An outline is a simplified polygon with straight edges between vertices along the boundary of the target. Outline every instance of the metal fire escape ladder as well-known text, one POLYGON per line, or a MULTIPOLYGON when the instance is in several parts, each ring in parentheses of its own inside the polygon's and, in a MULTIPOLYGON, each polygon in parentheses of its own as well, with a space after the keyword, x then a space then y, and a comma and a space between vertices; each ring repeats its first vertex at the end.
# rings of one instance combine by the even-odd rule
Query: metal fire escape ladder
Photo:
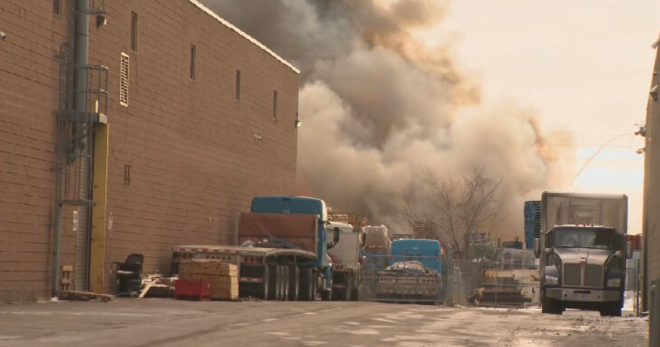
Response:
MULTIPOLYGON (((69 220, 76 237, 76 265, 74 289, 85 290, 88 282, 90 231, 89 227, 91 208, 94 204, 92 197, 92 167, 94 144, 94 130, 96 126, 107 124, 108 94, 108 68, 101 65, 75 64, 73 39, 74 25, 70 24, 71 36, 69 42, 62 45, 60 55, 60 96, 59 110, 56 115, 57 130, 56 159, 54 170, 56 174, 55 209, 54 220, 52 285, 53 295, 59 291, 60 239, 62 234, 63 220, 69 220), (81 85, 76 85, 75 81, 86 81, 81 85)), ((100 11, 78 12, 72 9, 71 17, 83 14, 87 16, 106 12, 100 11)))

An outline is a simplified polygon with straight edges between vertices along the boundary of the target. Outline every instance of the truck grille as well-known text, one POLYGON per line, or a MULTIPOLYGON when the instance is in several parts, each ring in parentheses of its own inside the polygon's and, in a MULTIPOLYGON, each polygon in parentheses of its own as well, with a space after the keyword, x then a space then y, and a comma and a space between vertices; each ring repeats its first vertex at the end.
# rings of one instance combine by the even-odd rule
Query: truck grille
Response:
POLYGON ((565 264, 563 270, 563 285, 581 287, 590 287, 601 288, 603 285, 603 273, 601 265, 589 265, 583 266, 579 264, 565 264))
POLYGON ((565 264, 564 269, 563 284, 571 286, 581 286, 581 268, 579 264, 565 264))
POLYGON ((603 275, 602 266, 598 265, 587 265, 586 267, 585 286, 590 287, 602 287, 603 278, 602 275, 603 275))

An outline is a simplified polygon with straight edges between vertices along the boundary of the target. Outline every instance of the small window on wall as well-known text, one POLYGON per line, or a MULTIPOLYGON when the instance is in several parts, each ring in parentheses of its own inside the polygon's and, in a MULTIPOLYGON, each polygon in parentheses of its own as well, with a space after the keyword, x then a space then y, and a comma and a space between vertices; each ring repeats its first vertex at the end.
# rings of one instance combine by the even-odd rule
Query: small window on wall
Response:
POLYGON ((194 81, 196 78, 196 47, 195 45, 191 45, 190 60, 190 79, 194 81))
POLYGON ((278 93, 276 89, 273 93, 273 105, 272 116, 274 120, 277 119, 278 107, 278 93))
POLYGON ((134 53, 138 51, 138 17, 137 13, 133 12, 131 14, 131 49, 134 53))
POLYGON ((60 15, 61 13, 61 0, 53 0, 53 13, 57 15, 60 15))
POLYGON ((236 71, 235 90, 235 99, 236 101, 240 101, 241 93, 241 71, 239 70, 236 71))

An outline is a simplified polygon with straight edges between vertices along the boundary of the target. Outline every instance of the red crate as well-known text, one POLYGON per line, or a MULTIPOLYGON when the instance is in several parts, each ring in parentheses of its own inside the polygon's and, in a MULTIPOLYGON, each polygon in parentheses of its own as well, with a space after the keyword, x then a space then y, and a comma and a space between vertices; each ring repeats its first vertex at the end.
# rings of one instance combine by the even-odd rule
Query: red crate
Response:
POLYGON ((194 298, 200 300, 210 300, 210 291, 211 285, 209 281, 200 281, 180 280, 175 281, 175 291, 174 298, 180 300, 178 299, 194 298))

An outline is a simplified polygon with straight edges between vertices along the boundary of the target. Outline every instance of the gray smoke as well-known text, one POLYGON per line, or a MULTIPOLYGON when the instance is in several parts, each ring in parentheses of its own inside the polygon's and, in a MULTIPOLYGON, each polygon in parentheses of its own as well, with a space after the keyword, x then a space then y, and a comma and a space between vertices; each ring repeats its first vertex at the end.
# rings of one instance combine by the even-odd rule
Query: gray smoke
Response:
POLYGON ((415 31, 437 26, 446 12, 448 1, 432 0, 203 0, 207 6, 269 47, 302 70, 302 84, 300 94, 300 116, 304 124, 299 132, 298 178, 300 193, 324 198, 335 210, 369 214, 371 222, 388 224, 394 232, 410 231, 396 213, 403 191, 421 191, 420 178, 424 168, 430 168, 441 177, 460 177, 480 168, 488 176, 500 181, 504 200, 504 219, 500 230, 502 234, 519 236, 522 223, 522 202, 544 189, 559 187, 570 180, 572 169, 561 166, 551 140, 543 136, 534 111, 523 109, 512 102, 505 102, 487 109, 479 103, 479 88, 463 74, 448 47, 430 47, 412 35, 415 31))

